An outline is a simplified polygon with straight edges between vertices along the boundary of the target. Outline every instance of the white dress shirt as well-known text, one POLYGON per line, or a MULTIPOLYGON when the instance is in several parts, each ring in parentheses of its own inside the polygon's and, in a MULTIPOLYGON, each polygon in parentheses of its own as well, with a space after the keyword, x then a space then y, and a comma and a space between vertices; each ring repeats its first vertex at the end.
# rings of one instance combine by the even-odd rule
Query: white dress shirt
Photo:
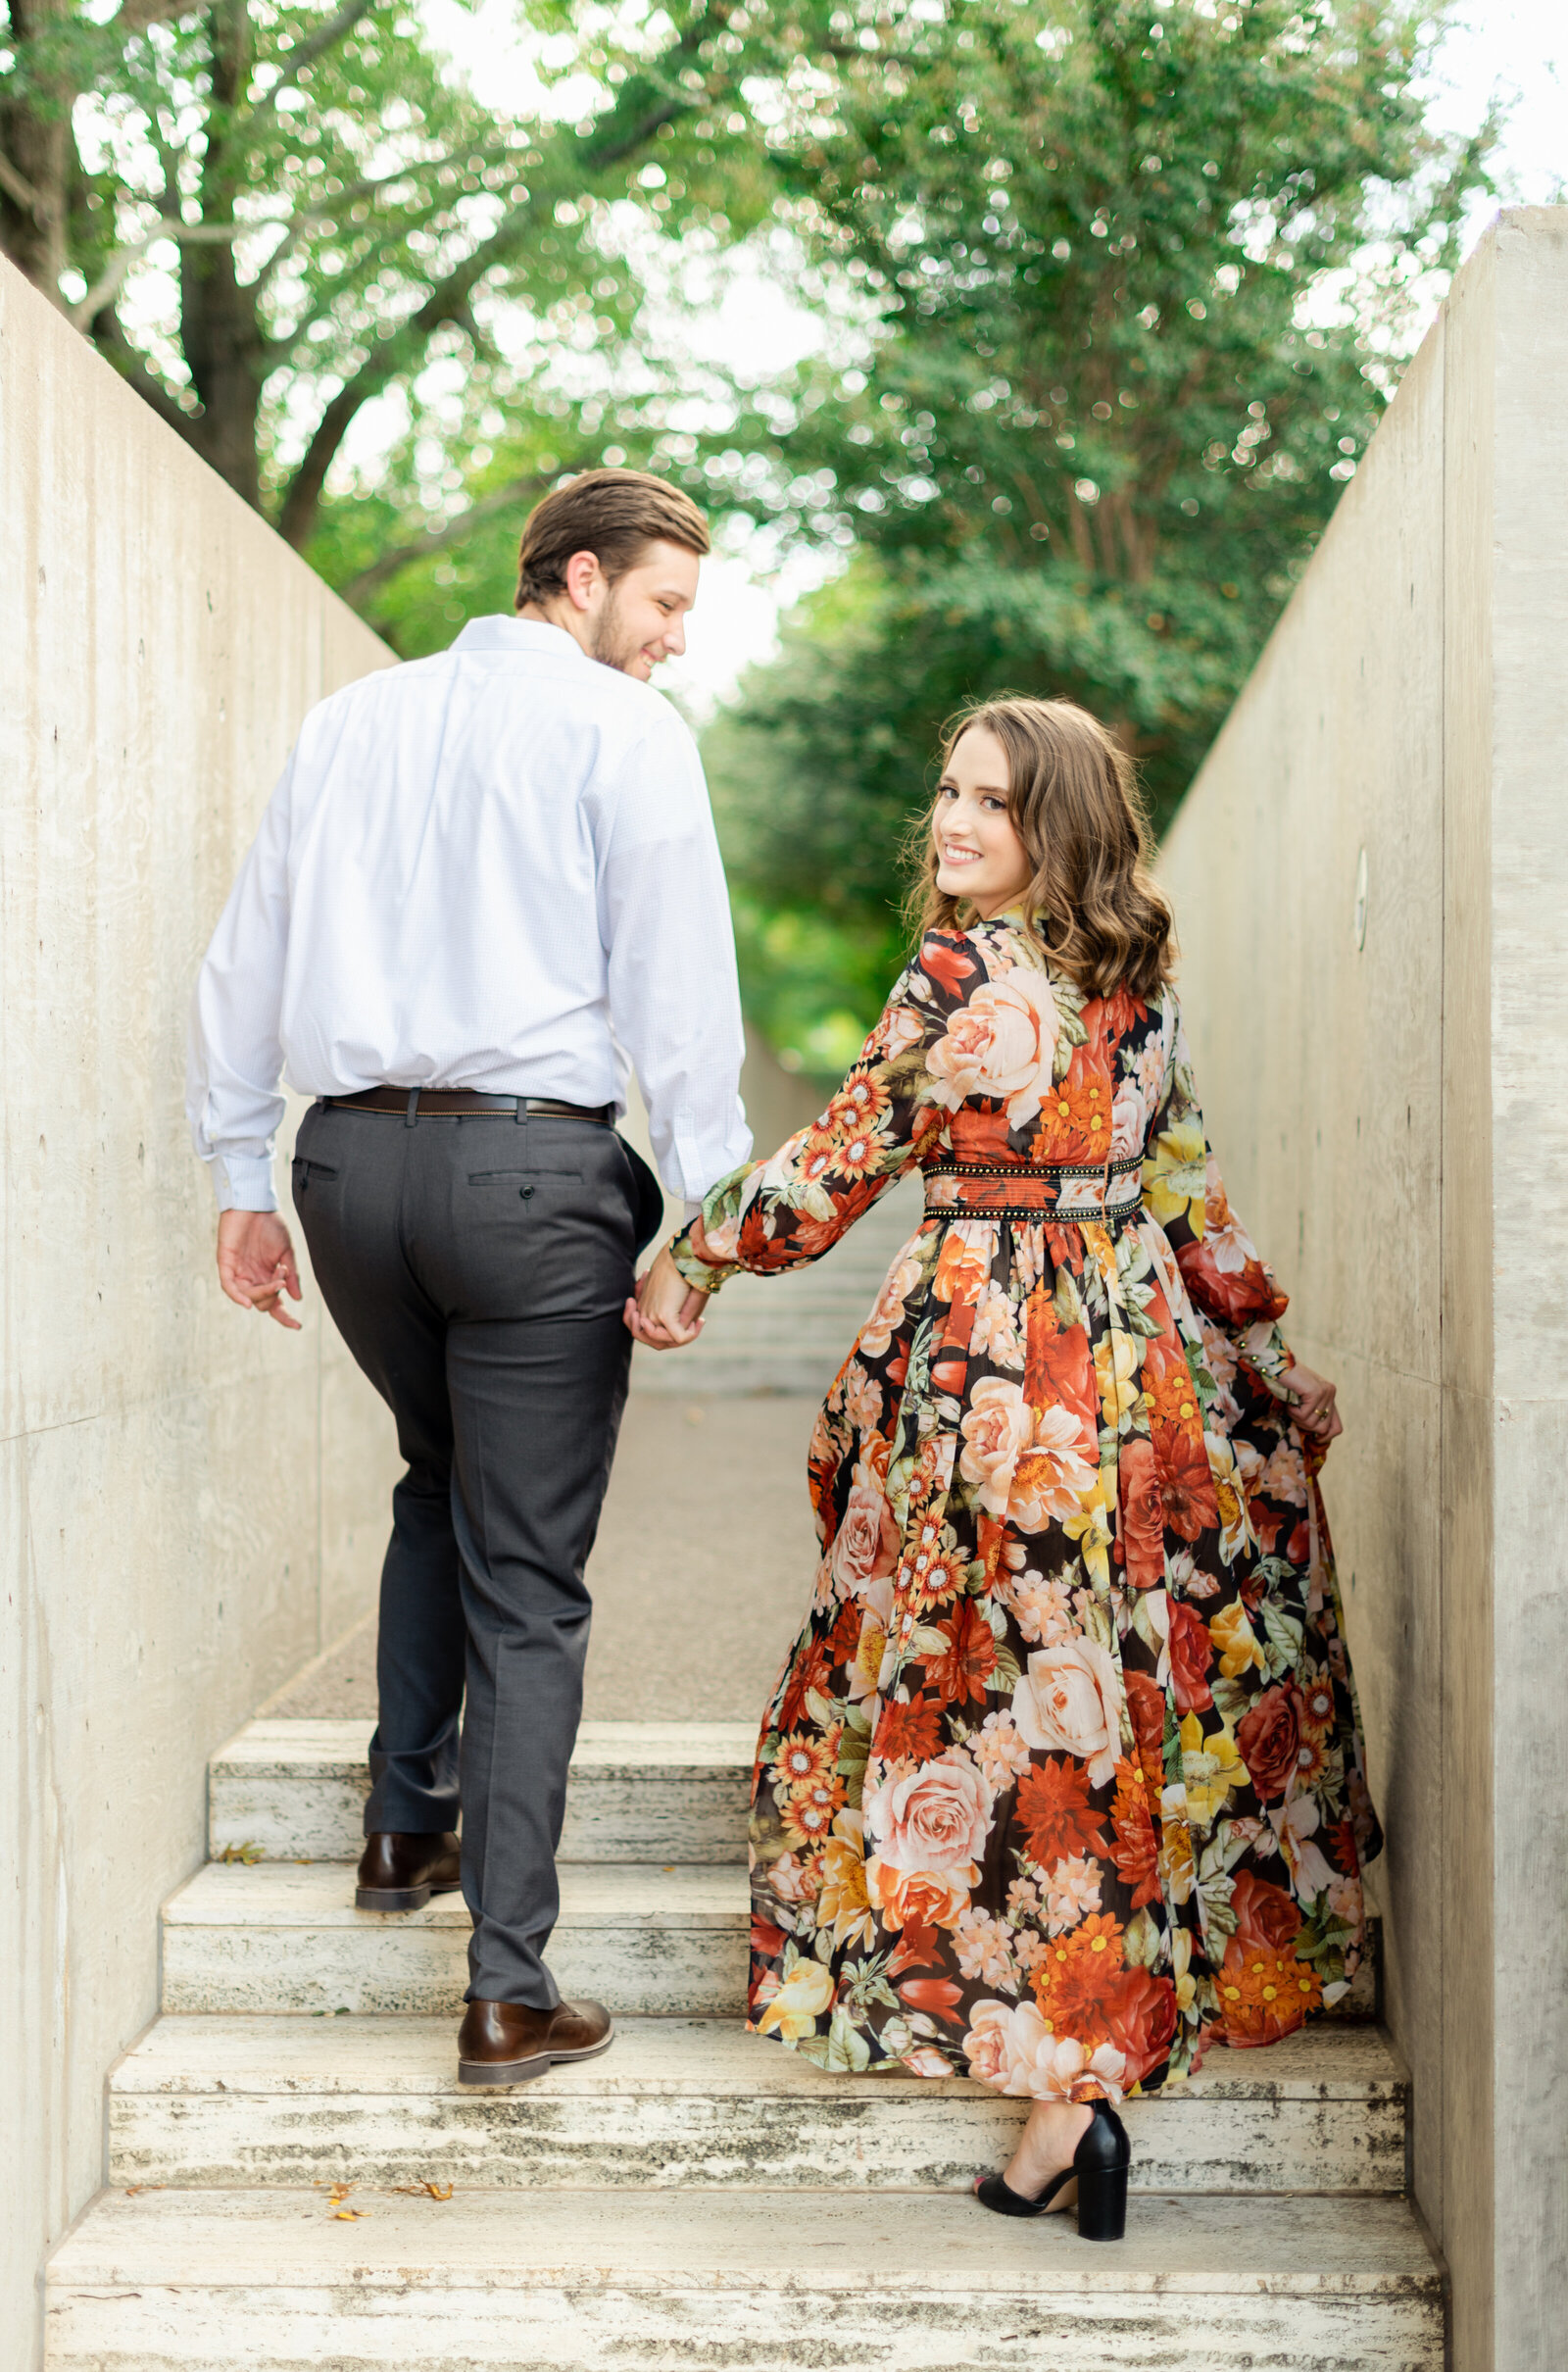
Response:
POLYGON ((350 1094, 373 1086, 459 1088, 625 1109, 628 1057, 643 1090, 656 1159, 669 1192, 691 1204, 749 1156, 752 1141, 737 1091, 744 1042, 725 883, 698 751, 678 713, 652 687, 589 659, 564 628, 495 616, 469 621, 447 653, 365 676, 309 713, 198 974, 190 1037, 187 1109, 198 1153, 211 1165, 220 1208, 273 1210, 272 1143, 284 1107, 278 1079, 311 1096, 350 1094))

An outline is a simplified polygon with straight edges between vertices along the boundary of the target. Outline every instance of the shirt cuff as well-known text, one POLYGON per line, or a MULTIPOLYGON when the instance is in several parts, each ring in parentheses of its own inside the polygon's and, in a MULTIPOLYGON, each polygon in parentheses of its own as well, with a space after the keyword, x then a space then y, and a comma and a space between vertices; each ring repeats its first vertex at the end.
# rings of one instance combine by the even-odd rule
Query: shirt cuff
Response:
POLYGON ((736 1264, 717 1266, 703 1261, 696 1254, 691 1243, 689 1222, 680 1234, 672 1239, 669 1250, 678 1271, 686 1283, 696 1291, 709 1295, 716 1293, 729 1276, 735 1273, 736 1264))
POLYGON ((234 1209, 260 1212, 274 1212, 278 1208, 273 1185, 271 1157, 233 1156, 218 1156, 211 1163, 211 1173, 220 1211, 234 1209))

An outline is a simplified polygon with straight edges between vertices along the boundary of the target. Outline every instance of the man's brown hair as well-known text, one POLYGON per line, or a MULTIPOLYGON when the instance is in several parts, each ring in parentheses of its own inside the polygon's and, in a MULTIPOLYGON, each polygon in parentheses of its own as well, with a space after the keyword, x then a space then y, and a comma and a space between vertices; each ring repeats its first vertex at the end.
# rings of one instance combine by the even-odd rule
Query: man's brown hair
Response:
POLYGON ((611 583, 636 565, 650 544, 664 540, 703 556, 711 548, 705 517, 688 495, 652 474, 628 469, 603 469, 585 472, 548 494, 527 519, 520 541, 516 608, 545 601, 564 591, 566 567, 574 553, 592 552, 611 583))

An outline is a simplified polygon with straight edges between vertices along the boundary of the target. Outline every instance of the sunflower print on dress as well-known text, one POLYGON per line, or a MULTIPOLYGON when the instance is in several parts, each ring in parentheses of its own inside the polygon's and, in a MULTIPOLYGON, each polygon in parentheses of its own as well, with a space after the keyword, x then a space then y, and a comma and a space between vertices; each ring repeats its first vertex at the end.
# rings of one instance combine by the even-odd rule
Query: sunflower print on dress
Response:
POLYGON ((1362 1863, 1380 1851, 1317 1465, 1283 1398, 1285 1299, 1229 1205, 1205 1135, 1175 995, 1084 997, 1021 916, 928 935, 827 1111, 775 1153, 719 1183, 703 1206, 708 1264, 682 1236, 675 1257, 690 1281, 714 1290, 735 1267, 769 1274, 820 1257, 911 1165, 924 1172, 927 1213, 895 1262, 816 1420, 808 1475, 821 1552, 812 1605, 762 1721, 750 1814, 753 1918, 749 2024, 831 2070, 971 2076, 1013 2096, 1113 2100, 1193 2071, 1207 2041, 1266 2046, 1343 1997, 1363 1952, 1362 1863))

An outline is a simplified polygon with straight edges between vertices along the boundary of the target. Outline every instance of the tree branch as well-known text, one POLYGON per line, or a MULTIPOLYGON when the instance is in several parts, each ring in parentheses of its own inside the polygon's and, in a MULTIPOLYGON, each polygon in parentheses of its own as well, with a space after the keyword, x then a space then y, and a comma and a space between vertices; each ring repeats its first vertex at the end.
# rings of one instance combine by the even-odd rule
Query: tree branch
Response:
POLYGON ((238 118, 231 129, 235 132, 248 128, 264 114, 273 109, 281 93, 296 84, 300 77, 315 61, 339 42, 369 10, 375 0, 346 0, 339 12, 291 54, 289 65, 268 91, 238 118))
MULTIPOLYGON (((512 210, 487 239, 433 289, 423 305, 371 352, 344 387, 331 399, 288 486, 278 522, 285 539, 299 549, 312 533, 327 471, 355 416, 440 325, 463 319, 477 281, 514 250, 544 200, 537 190, 512 210)), ((624 90, 620 101, 579 141, 562 142, 572 165, 556 185, 577 185, 629 160, 666 123, 697 108, 698 96, 678 89, 665 93, 650 108, 635 83, 624 90), (629 102, 640 109, 629 121, 629 102)), ((657 86, 658 74, 689 57, 731 16, 736 0, 710 0, 637 84, 657 86)), ((542 172, 537 177, 541 184, 552 176, 542 172)))
POLYGON ((39 194, 4 153, 0 151, 0 187, 16 206, 35 221, 39 221, 39 194))
POLYGON ((193 0, 122 0, 122 4, 108 24, 106 29, 131 35, 144 31, 153 24, 164 22, 182 13, 194 13, 193 0))
POLYGON ((338 589, 341 598, 357 609, 363 607, 366 597, 413 563, 424 560, 465 540, 476 526, 527 495, 544 491, 551 481, 538 472, 519 477, 476 502, 444 527, 429 529, 411 543, 392 548, 338 589))
POLYGON ((342 389, 331 399, 289 484, 277 524, 286 541, 301 549, 312 531, 326 473, 356 413, 399 371, 411 353, 419 349, 437 327, 461 318, 475 283, 519 237, 529 206, 518 209, 440 284, 405 323, 377 345, 342 389))
POLYGON ((166 219, 142 238, 118 249, 82 299, 68 309, 68 318, 77 329, 86 329, 106 307, 111 307, 129 270, 154 244, 168 238, 186 245, 230 244, 253 228, 266 227, 264 223, 189 224, 166 219))
MULTIPOLYGON (((396 172, 346 185, 326 207, 287 218, 276 218, 287 233, 258 272, 254 285, 261 290, 304 234, 339 218, 344 209, 413 176, 434 173, 477 152, 474 144, 466 144, 463 150, 410 164, 396 172)), ((444 192, 405 221, 403 233, 423 223, 448 203, 444 192)), ((303 322, 286 337, 268 340, 270 348, 285 352, 298 342, 308 324, 303 322)), ((265 221, 256 227, 270 226, 265 221)), ((504 149, 496 161, 504 159, 504 149)))
POLYGON ((196 445, 195 422, 159 380, 126 336, 114 309, 106 306, 91 322, 89 333, 96 348, 158 417, 188 443, 196 445))

